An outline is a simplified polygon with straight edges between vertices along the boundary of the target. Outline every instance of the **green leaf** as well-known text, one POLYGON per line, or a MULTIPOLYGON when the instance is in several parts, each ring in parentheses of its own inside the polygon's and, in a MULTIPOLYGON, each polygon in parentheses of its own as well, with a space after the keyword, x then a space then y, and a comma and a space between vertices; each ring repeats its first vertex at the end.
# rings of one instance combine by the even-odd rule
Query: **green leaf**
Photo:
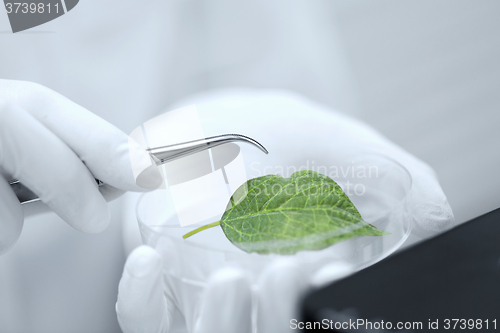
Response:
MULTIPOLYGON (((278 175, 269 175, 249 180, 236 191, 231 198, 226 211, 220 221, 220 225, 227 238, 235 245, 246 252, 292 254, 302 250, 320 250, 340 241, 359 236, 378 236, 386 233, 365 222, 356 208, 337 183, 328 177, 310 170, 297 171, 289 178, 284 178, 278 175)), ((184 239, 204 229, 219 224, 213 223, 192 231, 184 236, 184 239)))

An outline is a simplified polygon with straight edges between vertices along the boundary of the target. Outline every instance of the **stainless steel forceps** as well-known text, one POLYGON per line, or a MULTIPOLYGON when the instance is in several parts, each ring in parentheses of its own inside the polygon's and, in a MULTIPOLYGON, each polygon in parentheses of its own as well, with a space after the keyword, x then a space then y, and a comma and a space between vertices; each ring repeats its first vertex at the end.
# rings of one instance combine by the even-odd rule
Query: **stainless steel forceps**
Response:
MULTIPOLYGON (((231 142, 244 142, 252 144, 267 154, 269 154, 265 147, 255 140, 247 136, 236 134, 225 134, 187 142, 171 145, 153 148, 148 148, 147 150, 154 158, 157 164, 160 165, 214 147, 231 142)), ((14 179, 9 181, 9 184, 19 200, 23 204, 38 201, 40 200, 37 195, 19 181, 14 179)), ((96 179, 96 181, 99 186, 103 185, 102 181, 96 179)))

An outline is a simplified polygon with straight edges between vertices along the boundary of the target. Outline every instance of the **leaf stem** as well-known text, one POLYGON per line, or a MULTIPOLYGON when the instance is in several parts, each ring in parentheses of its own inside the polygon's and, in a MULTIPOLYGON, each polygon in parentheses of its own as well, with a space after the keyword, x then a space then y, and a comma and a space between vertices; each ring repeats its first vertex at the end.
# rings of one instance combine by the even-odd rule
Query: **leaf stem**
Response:
POLYGON ((217 221, 203 226, 193 230, 189 232, 184 235, 183 234, 183 239, 185 239, 197 233, 206 229, 214 227, 220 225, 220 221, 217 221))

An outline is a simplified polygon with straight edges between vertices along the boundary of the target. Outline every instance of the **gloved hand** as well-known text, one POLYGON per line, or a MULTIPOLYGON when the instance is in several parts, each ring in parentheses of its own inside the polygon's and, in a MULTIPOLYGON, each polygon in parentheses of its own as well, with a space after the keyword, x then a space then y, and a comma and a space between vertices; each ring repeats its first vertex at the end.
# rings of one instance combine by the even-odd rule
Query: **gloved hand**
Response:
POLYGON ((17 179, 39 196, 42 202, 55 212, 70 225, 79 230, 91 233, 101 232, 108 225, 110 218, 106 201, 116 197, 125 190, 144 190, 144 183, 155 189, 162 181, 161 176, 152 162, 148 153, 137 144, 129 140, 128 136, 109 123, 57 93, 40 85, 28 82, 0 80, 0 254, 9 250, 16 242, 21 232, 23 224, 23 211, 17 198, 7 183, 8 179, 17 179), (131 168, 141 170, 141 186, 137 185, 131 168), (107 184, 98 189, 94 176, 107 184), (133 167, 130 156, 133 156, 133 167))
MULTIPOLYGON (((453 214, 441 189, 434 172, 430 167, 385 138, 370 127, 352 118, 339 114, 299 97, 281 92, 256 93, 245 91, 232 91, 199 96, 178 104, 183 105, 196 103, 205 128, 209 128, 211 132, 205 135, 228 133, 242 133, 260 141, 273 153, 299 154, 306 149, 315 149, 324 154, 328 152, 334 154, 340 143, 360 147, 389 156, 403 165, 409 170, 413 180, 408 206, 413 216, 413 232, 420 238, 429 237, 454 226, 453 214)), ((172 285, 162 277, 160 256, 153 248, 142 246, 133 251, 126 263, 120 286, 116 308, 119 322, 125 333, 140 332, 183 332, 179 311, 172 300, 172 285)), ((297 301, 301 294, 309 288, 322 285, 349 274, 353 270, 349 265, 335 264, 328 265, 315 272, 303 271, 291 256, 287 260, 274 262, 260 275, 256 294, 258 305, 257 325, 259 333, 277 333, 290 331, 290 320, 297 317, 296 309, 297 301)), ((214 272, 195 311, 199 313, 194 322, 188 323, 189 333, 236 332, 250 332, 251 314, 251 292, 250 283, 245 272, 229 268, 214 272)))
MULTIPOLYGON (((159 254, 151 247, 144 245, 135 249, 127 260, 119 288, 119 293, 116 308, 119 323, 124 333, 151 332, 162 333, 232 333, 236 332, 251 333, 251 308, 252 296, 251 283, 244 271, 233 268, 224 268, 214 273, 209 280, 200 303, 194 311, 198 313, 197 321, 188 325, 193 329, 187 330, 182 316, 171 296, 174 292, 171 285, 167 285, 162 274, 162 262, 159 254)), ((260 277, 256 294, 258 305, 257 333, 275 333, 288 332, 291 318, 297 318, 297 307, 299 299, 308 289, 319 287, 348 275, 354 271, 348 264, 336 263, 325 266, 313 274, 304 271, 292 258, 273 261, 260 277)))

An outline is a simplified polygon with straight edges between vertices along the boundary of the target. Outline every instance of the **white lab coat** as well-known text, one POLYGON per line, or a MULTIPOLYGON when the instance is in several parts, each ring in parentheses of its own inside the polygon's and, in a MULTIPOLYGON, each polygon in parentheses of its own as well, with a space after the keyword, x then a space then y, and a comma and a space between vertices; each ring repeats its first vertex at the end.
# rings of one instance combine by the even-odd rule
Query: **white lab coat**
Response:
MULTIPOLYGON (((201 1, 195 0, 159 1, 110 0, 106 1, 86 0, 80 2, 71 12, 52 22, 19 34, 0 33, 0 78, 33 81, 47 86, 61 93, 129 133, 133 128, 160 112, 177 99, 198 91, 227 86, 243 86, 293 89, 321 102, 347 110, 356 110, 348 68, 329 11, 329 1, 306 2, 285 0, 273 1, 201 1)), ((122 244, 120 199, 112 204, 112 222, 106 231, 98 235, 88 235, 77 232, 51 213, 28 218, 18 243, 10 252, 0 258, 0 333, 36 332, 120 332, 114 309, 118 284, 125 257, 122 244)), ((0 10, 0 32, 10 30, 6 14, 0 10)))

